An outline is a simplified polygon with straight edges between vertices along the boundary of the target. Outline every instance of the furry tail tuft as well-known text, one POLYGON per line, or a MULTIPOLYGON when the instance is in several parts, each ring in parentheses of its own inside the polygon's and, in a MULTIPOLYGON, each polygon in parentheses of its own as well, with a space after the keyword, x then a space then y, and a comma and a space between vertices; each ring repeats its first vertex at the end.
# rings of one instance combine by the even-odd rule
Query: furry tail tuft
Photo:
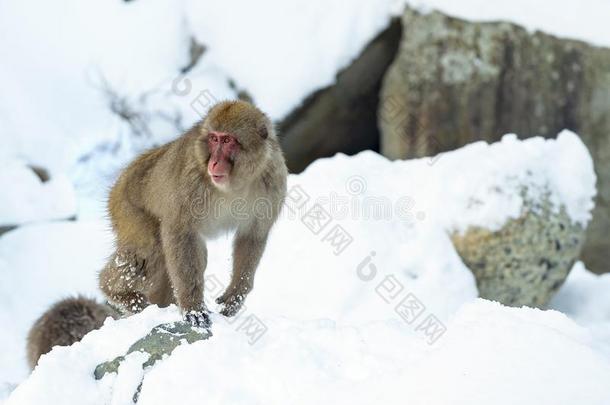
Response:
POLYGON ((27 342, 27 359, 31 369, 35 367, 40 357, 50 351, 55 345, 67 346, 79 341, 90 331, 100 328, 107 317, 118 318, 117 313, 107 305, 101 304, 92 299, 80 296, 64 299, 56 303, 41 316, 33 325, 28 335, 27 342))

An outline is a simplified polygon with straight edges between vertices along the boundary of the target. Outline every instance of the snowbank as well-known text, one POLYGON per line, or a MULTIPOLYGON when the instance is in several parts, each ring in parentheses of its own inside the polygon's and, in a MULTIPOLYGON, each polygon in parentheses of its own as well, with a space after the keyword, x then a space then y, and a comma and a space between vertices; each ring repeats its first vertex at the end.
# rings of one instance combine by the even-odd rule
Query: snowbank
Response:
MULTIPOLYGON (((604 310, 609 286, 590 281, 591 276, 580 264, 553 304, 584 326, 584 330, 559 312, 507 308, 478 299, 473 276, 459 258, 446 233, 458 225, 497 226, 520 211, 519 184, 524 181, 532 190, 542 189, 569 212, 574 221, 587 221, 595 188, 590 158, 576 135, 564 131, 555 141, 536 138, 519 141, 512 135, 495 144, 478 143, 432 158, 392 162, 372 152, 319 160, 300 175, 290 175, 287 205, 272 233, 243 315, 231 324, 214 314, 213 339, 176 349, 173 355, 145 374, 141 403, 166 403, 179 394, 183 401, 237 402, 304 403, 331 397, 334 402, 370 403, 379 396, 391 404, 409 397, 415 403, 446 403, 448 394, 457 401, 475 397, 477 403, 507 403, 511 392, 524 403, 539 403, 543 394, 565 404, 587 391, 591 404, 607 402, 609 391, 599 386, 609 376, 610 314, 604 310), (464 193, 474 195, 482 213, 478 216, 464 193)), ((25 336, 33 320, 55 299, 79 292, 96 295, 96 273, 111 250, 110 235, 104 221, 27 226, 0 238, 0 323, 11 326, 0 338, 1 358, 0 382, 17 383, 27 375, 23 349, 25 336)), ((132 394, 142 376, 137 357, 122 365, 119 377, 108 376, 97 384, 90 375, 97 364, 120 355, 136 340, 157 324, 179 319, 176 309, 150 308, 141 315, 108 324, 73 347, 55 349, 14 393, 9 404, 34 403, 38 400, 85 404, 119 403, 132 394)), ((210 242, 205 294, 211 300, 228 285, 231 246, 229 236, 210 242)))
POLYGON ((521 141, 514 134, 506 135, 497 143, 476 142, 461 148, 458 152, 439 155, 433 171, 436 176, 451 178, 451 181, 436 181, 437 189, 427 195, 432 199, 428 204, 436 206, 439 216, 443 216, 443 222, 453 229, 462 231, 471 226, 479 226, 496 231, 510 218, 518 218, 522 212, 524 199, 529 199, 532 203, 541 202, 547 197, 557 212, 563 205, 573 223, 578 223, 584 227, 590 221, 596 193, 596 178, 591 156, 580 138, 571 131, 565 130, 558 135, 556 140, 536 137, 521 141), (444 199, 437 199, 442 194, 444 199))
POLYGON ((603 405, 610 401, 607 382, 610 377, 610 362, 592 347, 589 333, 558 312, 507 308, 488 301, 478 300, 463 307, 447 325, 447 332, 436 346, 429 346, 405 332, 406 326, 390 321, 372 323, 358 327, 341 327, 330 321, 297 322, 283 318, 264 319, 269 329, 262 339, 250 346, 245 334, 215 315, 214 336, 208 340, 178 347, 171 356, 152 369, 142 372, 140 365, 144 359, 140 353, 132 354, 119 370, 97 382, 91 376, 96 364, 124 353, 129 345, 159 323, 179 320, 179 314, 175 307, 163 310, 151 306, 140 315, 118 321, 108 320, 102 329, 91 333, 70 348, 57 348, 43 358, 29 379, 17 388, 6 403, 10 405, 40 403, 83 404, 129 403, 142 376, 143 384, 138 403, 144 405, 175 403, 178 399, 183 404, 215 403, 250 404, 254 403, 277 404, 345 403, 366 404, 381 402, 388 404, 408 403, 415 404, 538 404, 542 403, 603 405))

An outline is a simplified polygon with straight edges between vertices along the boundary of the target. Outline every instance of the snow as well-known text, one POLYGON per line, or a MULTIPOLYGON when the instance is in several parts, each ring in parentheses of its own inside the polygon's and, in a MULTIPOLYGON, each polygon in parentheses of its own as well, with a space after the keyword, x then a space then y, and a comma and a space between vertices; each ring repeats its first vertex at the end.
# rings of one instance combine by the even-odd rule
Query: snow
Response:
POLYGON ((67 176, 60 174, 56 177, 52 176, 50 180, 43 183, 31 168, 23 162, 8 159, 0 164, 0 189, 7 190, 0 201, 0 225, 19 225, 24 223, 73 217, 76 213, 76 197, 73 186, 67 176))
POLYGON ((578 261, 575 265, 568 278, 568 284, 557 293, 551 304, 556 309, 582 322, 590 324, 596 322, 606 319, 610 313, 610 299, 604 296, 605 292, 610 288, 610 274, 597 275, 587 271, 583 264, 578 261))
POLYGON ((448 326, 447 337, 435 351, 417 367, 412 369, 404 377, 405 382, 414 380, 414 389, 406 398, 416 398, 415 403, 446 404, 512 404, 516 403, 531 404, 549 403, 566 404, 600 404, 607 403, 610 393, 604 380, 610 371, 608 359, 593 348, 590 334, 560 313, 527 308, 518 309, 503 307, 498 304, 480 300, 473 304, 466 305, 448 326))
POLYGON ((535 1, 527 0, 496 1, 482 0, 463 0, 458 2, 453 0, 412 0, 408 3, 424 11, 429 11, 437 9, 454 16, 475 21, 496 21, 500 20, 509 21, 523 26, 532 31, 542 31, 560 37, 581 40, 600 46, 610 47, 610 34, 607 24, 607 18, 610 14, 610 3, 605 0, 539 0, 535 1))
MULTIPOLYGON (((173 137, 196 121, 208 108, 207 99, 235 98, 237 91, 228 84, 231 79, 240 90, 246 90, 273 119, 281 119, 311 93, 334 82, 336 73, 347 66, 404 6, 405 0, 326 0, 282 2, 278 0, 215 2, 157 0, 128 2, 93 0, 86 3, 72 0, 51 3, 32 0, 0 2, 0 54, 5 55, 0 70, 0 87, 4 91, 0 103, 0 135, 3 147, 0 155, 18 157, 55 171, 69 173, 82 195, 89 195, 100 185, 107 185, 122 165, 137 152, 173 137), (183 75, 181 71, 189 62, 190 38, 196 38, 207 50, 192 70, 183 75), (132 121, 121 118, 116 110, 117 105, 130 114, 132 121)), ((459 16, 475 19, 505 19, 524 24, 531 29, 543 29, 554 34, 587 40, 610 47, 610 36, 605 19, 610 7, 604 0, 527 2, 523 0, 507 2, 472 0, 457 2, 442 0, 414 1, 408 3, 427 11, 434 7, 459 16)))
POLYGON ((436 193, 430 193, 430 204, 443 205, 438 207, 439 216, 443 214, 445 223, 455 230, 463 231, 470 226, 478 226, 497 231, 508 218, 518 218, 522 213, 524 199, 536 203, 548 197, 556 213, 563 206, 573 222, 586 226, 591 217, 596 191, 593 161, 586 147, 577 135, 565 129, 558 135, 556 140, 546 140, 538 136, 522 141, 514 134, 505 135, 500 142, 489 145, 484 142, 477 142, 462 148, 460 152, 440 155, 433 171, 439 177, 452 177, 454 181, 447 183, 438 180, 436 193), (447 205, 446 200, 439 200, 437 195, 445 195, 452 203, 447 205))
POLYGON ((581 262, 577 262, 568 277, 565 284, 551 301, 550 306, 555 309, 564 313, 582 325, 588 328, 599 344, 599 348, 610 358, 610 345, 606 344, 610 341, 610 307, 610 296, 608 292, 610 288, 610 274, 597 275, 588 271, 581 262))
MULTIPOLYGON (((587 224, 596 190, 591 158, 578 136, 565 130, 554 140, 532 139, 521 141, 511 134, 492 146, 481 142, 432 158, 393 163, 372 152, 319 160, 298 176, 290 176, 291 203, 274 229, 242 318, 231 324, 214 314, 213 339, 180 348, 145 374, 141 404, 174 403, 178 394, 184 403, 224 403, 379 402, 499 404, 508 403, 607 404, 610 349, 610 275, 594 276, 579 262, 549 307, 562 312, 507 308, 478 299, 473 277, 459 258, 446 233, 476 225, 494 229, 520 214, 523 204, 519 187, 526 185, 536 200, 546 191, 555 209, 563 208, 574 222, 587 224), (323 208, 332 220, 322 229, 302 216, 323 208), (243 326, 246 320, 261 321, 267 331, 254 342, 243 326), (420 318, 410 323, 404 304, 416 304, 423 308, 420 318), (424 318, 438 323, 435 335, 420 327, 424 318), (335 244, 341 231, 349 244, 335 244)), ((326 0, 209 2, 158 0, 128 2, 100 0, 24 1, 0 1, 0 145, 0 225, 24 224, 0 238, 0 403, 130 404, 133 388, 142 376, 137 355, 130 356, 119 372, 96 383, 90 374, 96 364, 120 354, 157 324, 179 319, 176 308, 151 308, 129 319, 111 321, 72 347, 54 349, 30 376, 25 361, 24 340, 33 321, 53 302, 68 295, 81 294, 101 298, 95 277, 112 249, 112 239, 103 209, 107 192, 119 170, 141 150, 172 139, 202 116, 213 101, 235 97, 243 89, 276 121, 284 117, 309 94, 327 85, 403 7, 405 0, 326 0), (191 36, 208 48, 196 65, 186 73, 191 36), (25 164, 35 164, 50 170, 52 180, 42 184, 25 164), (78 221, 63 220, 76 214, 78 221)), ((526 2, 414 0, 408 3, 426 12, 436 7, 453 15, 478 20, 506 19, 554 34, 610 47, 606 18, 610 5, 604 0, 526 2)), ((206 295, 214 297, 228 284, 230 238, 211 242, 206 295)))
POLYGON ((117 123, 109 110, 103 89, 104 80, 129 95, 151 89, 166 76, 174 77, 177 67, 186 62, 186 54, 180 41, 185 42, 180 16, 171 0, 154 0, 146 4, 139 2, 127 4, 120 2, 91 1, 85 4, 76 0, 64 0, 59 4, 27 0, 16 2, 0 1, 0 52, 4 55, 0 73, 0 86, 3 90, 3 96, 0 100, 0 115, 4 118, 1 132, 3 147, 51 169, 65 169, 81 154, 79 141, 93 138, 98 141, 117 135, 117 123))
POLYGON ((308 95, 317 89, 333 84, 338 69, 346 66, 361 52, 364 45, 379 32, 385 28, 393 14, 398 10, 396 0, 363 0, 349 1, 299 0, 288 2, 266 0, 254 2, 247 0, 227 2, 203 2, 192 0, 186 2, 186 14, 197 40, 209 46, 209 58, 237 81, 272 118, 280 118, 286 115, 308 95), (210 24, 209 21, 225 21, 228 15, 232 18, 225 24, 210 24))
POLYGON ((562 311, 508 308, 478 298, 474 279, 453 248, 447 233, 457 225, 495 226, 520 212, 522 201, 516 198, 519 182, 544 189, 576 221, 588 221, 595 177, 588 153, 577 135, 565 131, 555 139, 531 138, 523 141, 510 134, 495 144, 478 143, 431 158, 392 162, 373 152, 318 160, 300 175, 290 175, 288 203, 272 233, 257 274, 256 284, 240 317, 230 322, 219 315, 212 299, 223 291, 230 275, 230 234, 210 242, 205 294, 213 311, 213 338, 177 348, 173 354, 142 374, 142 355, 130 355, 119 371, 96 382, 91 373, 97 364, 124 354, 128 347, 158 324, 180 320, 177 308, 148 307, 142 314, 117 321, 107 320, 105 326, 71 347, 53 349, 28 378, 23 345, 29 326, 51 303, 66 295, 80 293, 99 297, 95 277, 112 248, 108 223, 99 219, 24 226, 0 238, 0 323, 11 326, 0 336, 2 351, 0 378, 6 397, 14 384, 19 384, 2 405, 48 402, 81 404, 128 403, 141 378, 145 378, 139 404, 171 403, 178 394, 185 405, 206 399, 210 403, 308 403, 326 401, 342 403, 400 402, 435 404, 540 403, 543 399, 567 405, 582 397, 588 405, 610 402, 610 393, 605 384, 610 375, 610 306, 608 277, 591 275, 579 262, 550 307, 562 311), (322 208, 330 220, 323 228, 308 219, 311 213, 322 208), (464 193, 473 193, 485 212, 477 217, 464 193), (342 244, 332 237, 338 229, 345 232, 342 244), (479 186, 468 189, 469 181, 479 186))
POLYGON ((0 323, 3 327, 3 331, 0 335, 0 388, 3 382, 16 382, 27 376, 28 370, 25 361, 25 341, 28 331, 34 320, 54 302, 68 295, 82 294, 93 297, 103 297, 97 288, 97 273, 102 267, 112 245, 112 240, 108 225, 101 222, 79 221, 75 222, 57 221, 58 222, 23 226, 2 236, 0 242, 0 323))
POLYGON ((177 396, 183 404, 212 403, 252 404, 317 403, 323 402, 365 404, 380 402, 394 404, 408 402, 414 404, 536 404, 545 403, 568 404, 606 404, 610 398, 607 382, 610 377, 610 363, 593 348, 588 332, 559 312, 509 308, 484 300, 477 300, 464 306, 447 325, 447 331, 437 346, 428 346, 410 335, 404 326, 390 321, 372 323, 358 327, 343 327, 328 321, 297 322, 280 318, 267 320, 269 330, 262 340, 250 346, 245 335, 215 315, 214 336, 208 340, 178 347, 171 356, 144 374, 139 366, 146 358, 138 353, 130 355, 117 373, 106 376, 98 383, 92 378, 91 371, 96 364, 124 353, 129 343, 159 322, 179 320, 177 308, 161 309, 149 307, 141 315, 118 321, 108 320, 102 329, 91 333, 70 348, 58 348, 43 357, 40 364, 28 380, 17 388, 7 402, 8 405, 39 403, 84 404, 129 403, 142 374, 144 379, 138 403, 144 405, 175 403, 177 396))

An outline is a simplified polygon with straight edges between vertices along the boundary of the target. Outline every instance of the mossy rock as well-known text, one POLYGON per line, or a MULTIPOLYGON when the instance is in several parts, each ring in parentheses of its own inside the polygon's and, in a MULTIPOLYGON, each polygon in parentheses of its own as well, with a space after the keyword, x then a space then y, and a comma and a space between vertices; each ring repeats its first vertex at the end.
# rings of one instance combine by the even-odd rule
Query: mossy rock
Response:
POLYGON ((475 277, 480 296, 510 306, 526 306, 543 308, 563 283, 580 253, 584 241, 585 231, 581 225, 572 222, 563 208, 557 212, 551 208, 547 198, 541 205, 525 201, 521 217, 514 219, 509 219, 499 231, 492 231, 479 227, 471 227, 463 233, 452 233, 451 238, 459 255, 475 277))
POLYGON ((137 341, 130 347, 125 355, 116 357, 115 359, 99 364, 94 371, 94 375, 96 380, 103 378, 107 373, 116 373, 120 365, 125 359, 126 356, 135 352, 140 352, 148 354, 148 358, 142 365, 143 368, 150 367, 165 356, 169 356, 175 348, 185 342, 190 344, 202 340, 208 339, 213 334, 208 329, 196 328, 185 322, 175 322, 171 323, 161 324, 155 327, 144 337, 137 341))

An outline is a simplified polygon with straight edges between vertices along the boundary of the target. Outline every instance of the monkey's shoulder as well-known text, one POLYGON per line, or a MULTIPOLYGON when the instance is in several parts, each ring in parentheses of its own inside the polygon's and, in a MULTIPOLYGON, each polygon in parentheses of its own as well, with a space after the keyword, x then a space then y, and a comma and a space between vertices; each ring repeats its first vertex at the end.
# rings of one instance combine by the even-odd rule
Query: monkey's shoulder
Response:
POLYGON ((266 195, 276 195, 280 198, 283 198, 286 193, 288 171, 284 159, 283 155, 280 150, 278 150, 273 152, 273 157, 269 159, 267 165, 261 172, 259 182, 262 187, 263 191, 266 195))
POLYGON ((117 215, 117 211, 124 209, 126 202, 134 207, 142 208, 145 204, 145 190, 150 183, 150 179, 156 166, 169 149, 169 144, 153 148, 141 154, 128 165, 121 173, 112 188, 110 193, 108 205, 111 216, 117 215))

